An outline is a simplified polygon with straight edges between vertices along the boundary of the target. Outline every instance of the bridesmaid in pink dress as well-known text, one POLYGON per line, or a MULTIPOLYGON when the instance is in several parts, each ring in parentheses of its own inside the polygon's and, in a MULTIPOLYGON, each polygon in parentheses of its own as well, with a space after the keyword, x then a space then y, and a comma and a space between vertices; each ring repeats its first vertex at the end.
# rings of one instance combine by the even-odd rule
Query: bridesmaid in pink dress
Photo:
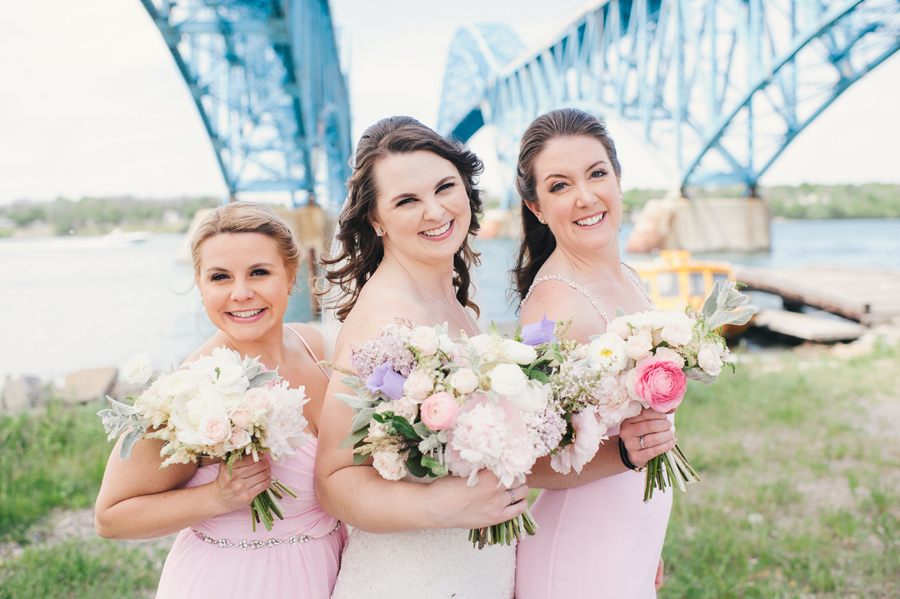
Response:
POLYGON ((303 407, 312 438, 292 456, 279 463, 246 457, 229 469, 219 464, 176 464, 161 468, 161 440, 140 440, 127 461, 119 459, 118 443, 109 460, 95 508, 95 528, 102 537, 118 539, 153 538, 179 532, 165 564, 157 595, 158 599, 180 598, 265 597, 269 599, 329 599, 336 579, 346 532, 339 521, 325 513, 317 502, 313 484, 318 427, 328 377, 317 363, 322 351, 322 336, 307 325, 282 323, 299 264, 299 249, 287 225, 266 205, 238 201, 216 209, 201 223, 191 243, 196 279, 207 314, 219 331, 185 361, 192 361, 223 346, 258 359, 296 387, 303 387, 309 400, 303 407), (273 476, 297 493, 282 500, 284 520, 276 519, 270 532, 261 525, 252 531, 249 503, 266 488, 273 476))
MULTIPOLYGON (((602 122, 580 110, 566 109, 546 113, 530 125, 523 137, 517 169, 517 188, 522 200, 523 239, 514 273, 521 304, 520 321, 522 325, 548 319, 562 321, 574 317, 567 337, 582 342, 603 333, 618 307, 629 313, 646 310, 652 305, 634 271, 620 262, 618 230, 622 216, 621 172, 614 145, 602 122)), ((648 409, 622 423, 621 430, 612 430, 595 457, 579 472, 562 475, 553 471, 547 458, 537 462, 527 485, 543 489, 531 511, 540 527, 536 535, 518 544, 516 599, 606 598, 651 599, 662 582, 661 555, 673 494, 656 492, 650 502, 643 503, 643 474, 637 472, 653 457, 675 447, 674 428, 666 415, 648 409)))

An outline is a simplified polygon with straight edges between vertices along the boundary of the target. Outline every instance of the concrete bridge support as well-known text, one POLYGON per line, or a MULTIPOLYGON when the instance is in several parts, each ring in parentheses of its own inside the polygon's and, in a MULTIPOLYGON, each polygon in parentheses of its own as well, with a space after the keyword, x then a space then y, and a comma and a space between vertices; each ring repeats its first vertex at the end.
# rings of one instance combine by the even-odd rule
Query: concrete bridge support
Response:
POLYGON ((660 249, 680 249, 695 252, 746 251, 770 251, 770 219, 767 205, 759 198, 690 199, 678 196, 648 201, 641 213, 627 242, 626 249, 629 253, 645 253, 660 249))

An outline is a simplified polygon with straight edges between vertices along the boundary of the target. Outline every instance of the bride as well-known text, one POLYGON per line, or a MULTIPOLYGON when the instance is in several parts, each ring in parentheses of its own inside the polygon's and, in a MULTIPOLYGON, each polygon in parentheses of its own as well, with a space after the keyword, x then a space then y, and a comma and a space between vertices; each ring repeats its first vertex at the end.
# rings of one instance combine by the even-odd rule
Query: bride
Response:
MULTIPOLYGON (((339 252, 325 263, 332 267, 326 278, 343 292, 334 310, 342 325, 335 344, 335 363, 347 367, 352 346, 380 336, 382 326, 400 319, 431 326, 447 322, 452 336, 459 331, 478 335, 477 308, 470 298, 470 266, 478 259, 468 240, 479 229, 476 217, 482 208, 479 191, 472 186, 483 165, 473 153, 443 138, 411 117, 389 117, 369 127, 360 139, 337 238, 339 252)), ((354 467, 352 450, 337 447, 350 430, 353 411, 334 396, 351 391, 334 375, 328 387, 321 421, 315 483, 322 508, 354 528, 344 552, 333 598, 444 597, 493 599, 514 596, 515 546, 490 546, 477 551, 467 539, 467 529, 484 527, 510 520, 525 511, 528 488, 523 485, 507 491, 490 471, 481 471, 477 485, 468 488, 465 479, 453 476, 431 480, 386 481, 369 463, 354 467)))

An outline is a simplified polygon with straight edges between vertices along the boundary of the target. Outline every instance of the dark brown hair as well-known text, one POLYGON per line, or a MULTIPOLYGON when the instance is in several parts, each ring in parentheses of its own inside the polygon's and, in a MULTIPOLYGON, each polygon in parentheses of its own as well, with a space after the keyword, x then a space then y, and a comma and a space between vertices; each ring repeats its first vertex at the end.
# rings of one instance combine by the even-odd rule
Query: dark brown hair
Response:
MULTIPOLYGON (((481 193, 475 186, 476 178, 483 170, 482 162, 475 154, 456 142, 445 139, 412 117, 396 116, 383 119, 368 128, 359 140, 352 165, 353 173, 348 181, 348 194, 346 204, 340 215, 336 240, 341 244, 337 255, 323 258, 323 264, 335 267, 326 271, 327 289, 317 292, 326 296, 335 284, 343 290, 342 298, 336 305, 336 317, 343 322, 354 306, 361 289, 375 271, 382 260, 384 249, 381 238, 376 235, 371 223, 375 213, 377 196, 375 170, 380 159, 395 154, 407 154, 419 151, 428 151, 452 163, 460 174, 468 196, 471 212, 468 234, 475 235, 480 228, 478 217, 483 211, 481 193)), ((463 306, 471 307, 479 314, 479 308, 469 298, 470 277, 469 268, 479 263, 479 254, 471 247, 468 236, 454 257, 454 283, 457 298, 463 306)))
POLYGON ((199 274, 200 264, 200 248, 205 241, 219 234, 226 233, 256 233, 268 236, 276 242, 278 253, 282 259, 290 281, 294 284, 300 259, 300 249, 288 225, 267 205, 254 202, 238 201, 221 206, 213 210, 203 219, 193 235, 191 243, 191 252, 195 274, 199 274))
POLYGON ((521 207, 522 234, 516 265, 512 272, 516 292, 521 300, 525 297, 541 267, 556 248, 556 240, 548 226, 540 222, 525 203, 538 204, 535 176, 535 164, 539 155, 552 139, 586 136, 597 139, 605 148, 617 179, 622 175, 614 143, 604 123, 593 116, 580 110, 568 108, 549 112, 535 119, 527 129, 522 138, 516 172, 516 187, 522 201, 521 207))

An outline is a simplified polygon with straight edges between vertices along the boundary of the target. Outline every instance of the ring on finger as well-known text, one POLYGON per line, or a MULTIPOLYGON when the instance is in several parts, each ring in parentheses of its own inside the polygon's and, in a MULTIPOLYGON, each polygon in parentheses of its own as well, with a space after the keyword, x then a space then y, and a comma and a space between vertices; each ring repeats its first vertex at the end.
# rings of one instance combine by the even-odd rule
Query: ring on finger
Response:
POLYGON ((643 435, 639 437, 639 442, 641 449, 646 449, 644 442, 644 437, 643 435))
POLYGON ((514 505, 517 501, 515 495, 515 493, 513 489, 507 489, 507 490, 510 494, 511 500, 509 505, 514 505))

